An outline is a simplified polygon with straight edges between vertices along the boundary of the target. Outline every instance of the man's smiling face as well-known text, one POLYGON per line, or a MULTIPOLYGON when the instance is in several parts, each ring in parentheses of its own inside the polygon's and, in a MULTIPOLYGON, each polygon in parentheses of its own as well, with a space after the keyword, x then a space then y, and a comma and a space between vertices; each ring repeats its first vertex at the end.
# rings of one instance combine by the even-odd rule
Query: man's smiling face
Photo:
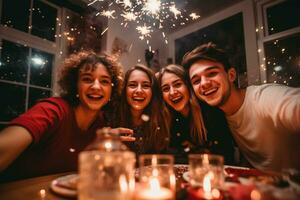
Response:
POLYGON ((194 91, 197 97, 208 104, 212 106, 221 107, 226 103, 231 93, 232 84, 235 78, 235 72, 234 68, 230 68, 227 73, 221 63, 203 59, 192 64, 189 70, 189 74, 191 83, 194 91))

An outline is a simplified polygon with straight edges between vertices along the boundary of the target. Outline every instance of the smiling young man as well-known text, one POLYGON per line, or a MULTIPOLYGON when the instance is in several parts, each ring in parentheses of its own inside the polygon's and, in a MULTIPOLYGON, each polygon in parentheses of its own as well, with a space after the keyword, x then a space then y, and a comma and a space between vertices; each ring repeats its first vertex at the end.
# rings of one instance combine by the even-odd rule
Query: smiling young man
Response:
POLYGON ((293 88, 276 84, 266 84, 258 86, 250 86, 245 89, 239 89, 234 84, 236 77, 236 71, 230 64, 228 57, 224 51, 217 48, 215 44, 209 43, 200 46, 189 52, 183 58, 182 64, 188 72, 192 87, 198 99, 205 102, 211 106, 218 107, 225 113, 228 124, 232 132, 237 144, 245 157, 254 167, 261 169, 269 169, 279 171, 285 168, 291 168, 300 169, 300 161, 297 154, 300 152, 300 88, 293 88))

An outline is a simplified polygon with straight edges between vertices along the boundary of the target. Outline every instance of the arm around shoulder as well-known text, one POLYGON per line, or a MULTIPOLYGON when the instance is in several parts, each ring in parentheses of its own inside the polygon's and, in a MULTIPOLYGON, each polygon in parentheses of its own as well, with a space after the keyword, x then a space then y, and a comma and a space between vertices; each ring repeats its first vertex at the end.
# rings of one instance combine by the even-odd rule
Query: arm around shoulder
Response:
POLYGON ((32 137, 28 130, 20 126, 9 126, 1 131, 0 134, 0 172, 7 168, 33 141, 32 137))

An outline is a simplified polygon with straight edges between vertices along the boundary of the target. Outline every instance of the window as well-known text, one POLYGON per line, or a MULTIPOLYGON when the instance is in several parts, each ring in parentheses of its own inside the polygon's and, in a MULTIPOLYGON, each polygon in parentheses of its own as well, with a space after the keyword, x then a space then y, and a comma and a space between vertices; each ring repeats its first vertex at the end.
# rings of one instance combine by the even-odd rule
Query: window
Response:
POLYGON ((241 12, 236 15, 229 17, 211 25, 189 34, 181 38, 175 40, 175 56, 176 63, 180 64, 183 57, 186 52, 190 51, 196 47, 200 44, 203 44, 211 41, 216 44, 220 47, 228 51, 230 56, 231 62, 235 67, 238 73, 238 82, 241 87, 245 87, 247 84, 247 80, 245 79, 247 74, 246 63, 246 57, 244 37, 243 22, 243 16, 241 12))
POLYGON ((55 42, 56 29, 57 9, 49 4, 45 1, 39 0, 28 0, 24 1, 16 0, 3 0, 2 6, 2 10, 1 23, 4 26, 16 29, 51 41, 55 42))
POLYGON ((60 47, 59 45, 60 35, 57 27, 60 27, 61 12, 60 8, 44 0, 28 0, 24 1, 14 0, 3 0, 1 7, 2 13, 1 17, 0 36, 0 89, 3 94, 0 99, 0 129, 11 120, 27 110, 40 99, 52 96, 53 81, 52 75, 55 70, 54 66, 57 61, 60 47))
POLYGON ((298 87, 300 86, 300 33, 300 11, 299 13, 300 2, 295 0, 284 0, 268 1, 264 0, 257 3, 259 28, 258 26, 257 29, 259 40, 258 42, 259 46, 260 67, 262 82, 267 83, 278 83, 298 87))

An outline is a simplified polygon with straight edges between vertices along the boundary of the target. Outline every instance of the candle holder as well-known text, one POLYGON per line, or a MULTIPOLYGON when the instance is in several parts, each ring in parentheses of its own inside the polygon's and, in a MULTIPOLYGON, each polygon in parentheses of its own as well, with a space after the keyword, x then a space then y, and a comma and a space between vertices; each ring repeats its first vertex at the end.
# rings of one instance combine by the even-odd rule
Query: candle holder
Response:
POLYGON ((88 147, 86 151, 81 152, 79 156, 79 173, 78 196, 78 200, 91 199, 99 199, 122 200, 132 200, 135 187, 135 179, 134 175, 136 158, 134 153, 126 150, 123 146, 118 135, 112 135, 104 131, 96 141, 88 147))
POLYGON ((143 200, 171 200, 175 199, 175 194, 176 180, 173 165, 174 161, 174 157, 170 155, 141 155, 139 158, 139 172, 140 170, 139 179, 140 183, 136 193, 136 199, 143 200))
POLYGON ((224 160, 223 156, 210 154, 190 154, 189 157, 189 173, 190 177, 189 181, 192 187, 206 187, 208 183, 211 190, 215 188, 218 189, 222 188, 224 183, 224 177, 223 166, 224 160))

